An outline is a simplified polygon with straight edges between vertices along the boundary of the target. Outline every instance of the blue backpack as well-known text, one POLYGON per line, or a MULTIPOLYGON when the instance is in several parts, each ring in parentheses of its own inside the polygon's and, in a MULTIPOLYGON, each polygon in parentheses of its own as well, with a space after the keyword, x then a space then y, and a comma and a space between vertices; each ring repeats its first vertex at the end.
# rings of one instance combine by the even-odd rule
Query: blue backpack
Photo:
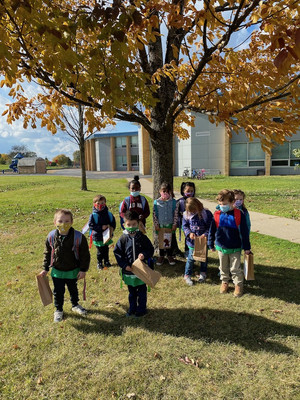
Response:
MULTIPOLYGON (((121 227, 124 231, 124 220, 122 216, 121 218, 121 210, 123 202, 124 201, 122 201, 119 206, 119 210, 120 222, 121 227)), ((129 196, 124 199, 124 200, 126 204, 128 211, 130 207, 130 196, 129 196)), ((142 209, 144 210, 146 202, 146 201, 145 197, 140 195, 142 205, 142 209)))
MULTIPOLYGON (((74 241, 72 249, 74 252, 76 260, 79 260, 79 248, 81 244, 82 240, 82 233, 76 230, 74 230, 74 241)), ((50 232, 47 238, 51 248, 51 257, 50 266, 48 267, 52 267, 54 259, 54 250, 55 252, 54 245, 54 241, 56 230, 56 229, 50 232)))

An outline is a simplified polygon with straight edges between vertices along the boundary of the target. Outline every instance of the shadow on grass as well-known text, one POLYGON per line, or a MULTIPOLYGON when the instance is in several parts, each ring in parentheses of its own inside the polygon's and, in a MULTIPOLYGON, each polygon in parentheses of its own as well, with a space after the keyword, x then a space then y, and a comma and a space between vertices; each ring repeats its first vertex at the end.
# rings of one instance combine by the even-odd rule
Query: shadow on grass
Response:
POLYGON ((281 343, 277 336, 285 337, 292 336, 300 337, 300 328, 295 326, 291 326, 267 319, 261 316, 253 315, 244 312, 238 313, 231 311, 211 309, 206 308, 192 309, 181 308, 175 309, 161 309, 150 310, 146 317, 138 318, 131 317, 127 318, 116 311, 105 311, 101 310, 100 314, 110 320, 95 319, 92 315, 88 315, 85 319, 80 318, 72 324, 75 328, 87 334, 101 333, 107 335, 122 335, 125 326, 139 326, 151 332, 160 333, 177 337, 183 337, 195 340, 203 340, 207 342, 219 342, 227 344, 230 343, 238 345, 252 351, 266 351, 274 353, 278 353, 293 354, 293 350, 281 343))
MULTIPOLYGON (((269 298, 276 298, 291 303, 300 304, 300 269, 296 269, 284 267, 277 267, 259 264, 255 264, 255 281, 245 281, 245 291, 253 295, 269 298)), ((182 259, 179 259, 175 266, 170 266, 166 263, 155 269, 162 273, 162 275, 168 278, 176 278, 184 275, 184 270, 185 264, 182 259)), ((208 283, 220 284, 220 278, 218 275, 219 260, 214 258, 209 258, 208 263, 208 283)), ((200 270, 199 264, 196 264, 194 268, 194 273, 198 274, 200 270)))

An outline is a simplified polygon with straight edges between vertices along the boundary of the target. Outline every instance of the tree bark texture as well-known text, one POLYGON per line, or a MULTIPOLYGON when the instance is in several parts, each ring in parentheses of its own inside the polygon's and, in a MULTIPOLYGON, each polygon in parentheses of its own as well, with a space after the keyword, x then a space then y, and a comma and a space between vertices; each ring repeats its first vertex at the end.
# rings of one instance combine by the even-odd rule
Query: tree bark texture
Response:
POLYGON ((83 120, 84 112, 84 108, 82 105, 78 105, 78 115, 79 127, 78 131, 79 147, 80 152, 81 170, 81 190, 87 191, 87 183, 86 174, 85 155, 85 147, 84 130, 83 132, 84 126, 83 120))

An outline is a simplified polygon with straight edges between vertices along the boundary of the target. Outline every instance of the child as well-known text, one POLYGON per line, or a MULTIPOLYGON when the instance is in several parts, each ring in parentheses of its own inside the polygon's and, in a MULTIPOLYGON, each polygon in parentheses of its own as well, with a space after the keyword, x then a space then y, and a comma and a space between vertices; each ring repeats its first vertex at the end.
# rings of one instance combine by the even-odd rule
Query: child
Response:
MULTIPOLYGON (((186 237, 186 242, 189 249, 189 253, 185 268, 185 273, 184 278, 186 282, 189 286, 193 286, 193 281, 191 280, 191 276, 193 271, 194 261, 193 257, 194 247, 194 240, 196 236, 207 237, 213 216, 211 212, 207 209, 203 209, 203 205, 196 197, 191 197, 186 200, 185 204, 186 210, 183 214, 183 221, 182 226, 184 233, 186 237)), ((201 283, 205 282, 206 278, 207 268, 207 261, 202 263, 201 261, 200 274, 198 282, 201 283)))
MULTIPOLYGON (((154 200, 153 218, 155 229, 157 232, 162 228, 168 228, 175 232, 177 224, 178 216, 178 208, 179 204, 177 204, 170 184, 165 182, 161 184, 159 194, 160 192, 160 197, 156 200, 154 200)), ((172 255, 172 248, 165 250, 160 248, 159 253, 160 255, 156 263, 159 266, 163 264, 164 260, 165 252, 170 265, 175 265, 175 261, 172 255)))
POLYGON ((78 302, 79 298, 77 284, 77 280, 84 278, 90 262, 90 255, 87 240, 80 232, 76 231, 72 228, 73 220, 73 216, 70 210, 62 209, 58 209, 54 216, 54 223, 56 230, 50 232, 46 241, 46 245, 44 253, 44 262, 43 264, 44 270, 39 274, 43 276, 46 275, 51 267, 51 275, 53 282, 54 288, 53 292, 54 296, 54 304, 56 308, 54 315, 54 322, 60 322, 63 318, 63 310, 65 287, 67 285, 71 300, 73 311, 81 315, 87 314, 87 310, 82 307, 78 302))
POLYGON ((134 176, 134 180, 130 181, 128 187, 130 191, 130 196, 126 197, 120 205, 120 221, 122 229, 124 229, 123 223, 124 215, 128 209, 129 210, 137 212, 139 219, 144 226, 146 226, 146 218, 150 215, 150 211, 148 202, 146 198, 140 194, 141 189, 141 185, 139 180, 139 176, 134 176))
MULTIPOLYGON (((192 182, 182 182, 180 190, 180 192, 182 196, 177 202, 179 204, 178 213, 178 219, 179 235, 179 239, 181 242, 181 232, 182 226, 183 214, 185 210, 185 203, 186 199, 191 197, 195 197, 196 191, 195 184, 192 182)), ((189 249, 186 243, 186 238, 185 240, 185 254, 187 258, 188 254, 189 249)))
POLYGON ((224 189, 218 194, 217 198, 220 210, 215 211, 208 237, 208 247, 213 251, 218 250, 220 264, 219 268, 220 272, 220 278, 222 282, 220 289, 221 294, 227 293, 231 273, 235 287, 234 296, 239 298, 243 293, 243 287, 244 275, 240 265, 241 251, 243 248, 246 254, 250 254, 250 248, 249 233, 246 222, 246 218, 242 212, 234 207, 234 193, 230 190, 224 189))
POLYGON ((124 223, 125 231, 118 241, 115 247, 114 252, 117 262, 122 269, 122 278, 128 286, 129 296, 129 308, 126 316, 132 316, 141 317, 147 313, 147 287, 145 283, 132 273, 132 269, 131 266, 137 258, 146 262, 153 256, 154 250, 151 242, 148 237, 140 232, 138 227, 139 221, 139 215, 134 211, 127 210, 124 216, 124 223))
POLYGON ((93 212, 90 216, 89 221, 89 227, 91 231, 91 238, 97 249, 97 268, 100 272, 105 266, 105 270, 106 269, 112 266, 109 261, 109 245, 112 244, 112 240, 111 240, 104 244, 103 241, 103 233, 110 225, 115 231, 116 225, 115 219, 112 214, 108 209, 106 205, 106 198, 102 195, 97 195, 93 200, 93 212), (104 260, 104 266, 102 265, 104 260))
POLYGON ((243 212, 245 216, 248 229, 250 234, 251 229, 251 225, 250 216, 248 211, 244 203, 245 197, 246 197, 244 192, 241 190, 234 190, 235 200, 234 207, 239 209, 243 212))

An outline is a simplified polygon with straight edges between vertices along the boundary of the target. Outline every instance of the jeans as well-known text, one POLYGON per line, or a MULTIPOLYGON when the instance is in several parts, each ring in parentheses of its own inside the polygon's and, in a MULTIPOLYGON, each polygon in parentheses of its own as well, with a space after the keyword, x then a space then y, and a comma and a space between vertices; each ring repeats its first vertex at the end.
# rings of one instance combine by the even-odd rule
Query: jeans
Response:
MULTIPOLYGON (((193 268, 195 260, 193 259, 193 255, 194 249, 189 248, 189 252, 187 261, 185 267, 185 275, 190 276, 191 276, 193 272, 193 268)), ((200 262, 200 273, 203 272, 207 273, 207 261, 205 262, 200 262)))
POLYGON ((129 313, 133 314, 134 313, 138 312, 139 313, 145 313, 146 311, 147 299, 147 288, 146 284, 142 284, 144 285, 134 286, 128 285, 129 297, 128 295, 129 303, 129 313))
POLYGON ((64 279, 52 277, 54 288, 53 292, 54 298, 54 304, 57 310, 59 311, 63 311, 64 298, 65 290, 65 286, 66 284, 69 292, 72 305, 72 307, 74 307, 78 305, 79 298, 77 284, 77 279, 64 279))

